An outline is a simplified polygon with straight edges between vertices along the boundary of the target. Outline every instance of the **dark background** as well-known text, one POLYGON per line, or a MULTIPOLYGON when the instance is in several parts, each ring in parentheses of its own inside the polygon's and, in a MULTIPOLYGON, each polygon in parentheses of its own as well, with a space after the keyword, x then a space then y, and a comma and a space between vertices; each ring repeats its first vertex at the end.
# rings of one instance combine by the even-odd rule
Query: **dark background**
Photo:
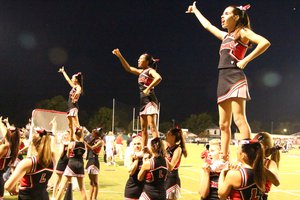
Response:
MULTIPOLYGON (((131 0, 109 1, 100 0, 78 1, 74 0, 62 1, 42 1, 28 0, 26 1, 1 1, 0 10, 0 82, 1 86, 0 107, 0 115, 9 116, 11 120, 21 124, 27 121, 37 102, 58 95, 67 97, 70 87, 58 71, 59 67, 63 65, 69 75, 81 71, 84 75, 85 94, 80 100, 80 109, 92 113, 102 106, 111 107, 113 98, 133 107, 139 104, 137 77, 124 71, 118 60, 111 52, 115 48, 119 48, 130 64, 136 66, 139 55, 147 52, 160 59, 159 72, 164 79, 155 89, 161 104, 161 121, 182 120, 191 114, 205 112, 217 114, 216 96, 218 53, 220 41, 203 29, 194 14, 185 14, 186 9, 193 1, 176 0, 172 1, 152 0, 131 0)), ((254 31, 268 39, 272 45, 267 52, 250 63, 245 70, 248 78, 252 100, 247 105, 247 114, 249 121, 256 120, 266 122, 300 119, 299 91, 300 59, 300 13, 300 0, 257 0, 247 1, 204 0, 197 2, 198 9, 215 25, 221 29, 220 16, 227 5, 237 5, 252 4, 248 13, 254 31)))

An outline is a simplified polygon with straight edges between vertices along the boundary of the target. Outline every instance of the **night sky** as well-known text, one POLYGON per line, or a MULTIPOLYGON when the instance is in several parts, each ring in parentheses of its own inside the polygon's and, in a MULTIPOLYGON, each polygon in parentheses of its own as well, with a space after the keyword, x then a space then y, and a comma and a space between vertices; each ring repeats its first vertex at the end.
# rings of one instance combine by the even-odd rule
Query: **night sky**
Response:
MULTIPOLYGON (((70 88, 62 75, 56 71, 63 65, 69 75, 81 71, 84 75, 85 94, 80 100, 80 108, 91 114, 101 106, 111 107, 113 98, 135 108, 139 102, 137 77, 124 71, 118 60, 111 52, 114 48, 119 48, 126 59, 132 66, 136 66, 139 55, 147 52, 160 59, 159 72, 164 79, 156 88, 156 93, 161 105, 161 121, 182 120, 192 114, 204 112, 217 113, 216 97, 218 52, 221 42, 203 28, 193 14, 185 14, 186 9, 193 1, 176 0, 172 1, 152 0, 126 0, 114 1, 94 0, 44 1, 29 0, 25 1, 1 1, 0 8, 0 79, 1 87, 0 114, 19 121, 28 117, 36 102, 59 95, 67 96, 70 88)), ((271 43, 270 50, 249 64, 245 70, 250 87, 251 100, 247 105, 247 115, 249 121, 257 120, 267 122, 300 119, 300 24, 300 0, 255 0, 251 1, 204 0, 196 2, 198 9, 215 25, 221 29, 220 16, 227 5, 243 5, 250 2, 252 8, 248 11, 253 29, 257 33, 267 38, 271 43)))

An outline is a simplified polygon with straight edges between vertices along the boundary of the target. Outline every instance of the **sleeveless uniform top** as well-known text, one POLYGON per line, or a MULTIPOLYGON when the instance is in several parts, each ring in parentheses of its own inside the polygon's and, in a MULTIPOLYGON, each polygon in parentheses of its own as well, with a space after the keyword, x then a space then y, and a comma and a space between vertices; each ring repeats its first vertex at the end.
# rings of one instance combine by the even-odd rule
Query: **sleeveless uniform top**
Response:
POLYGON ((149 102, 153 102, 158 105, 158 101, 157 99, 153 87, 150 91, 149 95, 146 96, 143 92, 143 90, 144 90, 151 84, 154 79, 149 73, 149 71, 153 68, 148 68, 144 70, 143 71, 140 75, 139 74, 138 81, 140 93, 140 111, 143 111, 145 107, 149 102))
POLYGON ((244 58, 245 55, 248 47, 248 45, 244 44, 240 41, 235 41, 233 34, 232 32, 231 34, 227 34, 224 38, 221 45, 219 53, 220 54, 220 58, 218 66, 218 69, 229 68, 237 68, 236 63, 244 58))
MULTIPOLYGON (((94 149, 95 150, 88 149, 87 155, 87 159, 92 158, 96 158, 94 157, 98 158, 99 152, 100 154, 101 148, 103 146, 100 146, 94 149)), ((92 146, 98 143, 101 139, 99 138, 95 139, 89 144, 92 146)))
POLYGON ((48 194, 46 190, 48 182, 52 175, 53 171, 53 166, 54 166, 53 162, 47 167, 45 168, 40 165, 37 160, 36 155, 31 157, 27 159, 31 159, 32 165, 31 169, 30 169, 29 173, 25 174, 21 180, 20 179, 19 193, 19 197, 22 196, 20 197, 24 196, 20 199, 47 199, 46 193, 47 194, 48 194), (40 194, 44 194, 41 197, 40 194), (24 198, 25 195, 26 198, 24 198))
POLYGON ((166 179, 168 171, 167 168, 167 162, 165 158, 163 157, 155 157, 150 159, 150 170, 146 172, 145 179, 144 191, 152 200, 161 199, 166 199, 166 191, 164 185, 164 183, 166 179))
POLYGON ((72 98, 73 100, 75 94, 77 90, 77 89, 78 88, 74 87, 70 90, 69 94, 68 103, 68 109, 76 108, 78 109, 79 107, 78 102, 80 95, 79 95, 77 100, 74 104, 72 101, 72 98))
POLYGON ((210 190, 208 196, 202 200, 219 200, 218 193, 218 182, 220 173, 216 172, 210 172, 210 190))
MULTIPOLYGON (((167 147, 166 152, 167 153, 166 156, 169 162, 171 162, 171 161, 173 157, 174 152, 179 146, 180 145, 175 145, 171 147, 167 147)), ((180 166, 181 158, 181 156, 178 161, 172 171, 178 170, 179 166, 180 166)))
POLYGON ((6 154, 2 157, 0 159, 0 173, 3 173, 7 170, 8 166, 9 162, 10 164, 11 158, 11 151, 9 147, 8 150, 6 154))
POLYGON ((238 171, 240 171, 242 178, 242 182, 240 188, 232 189, 230 193, 230 199, 233 200, 262 200, 263 195, 262 191, 258 188, 254 181, 254 174, 253 169, 246 168, 242 168, 238 171))
POLYGON ((138 177, 138 174, 142 166, 143 162, 142 158, 139 158, 138 160, 138 164, 137 168, 134 173, 135 174, 130 175, 126 183, 125 190, 125 195, 124 193, 125 199, 138 199, 140 196, 143 190, 144 182, 140 182, 137 177, 138 177))
POLYGON ((85 144, 83 142, 77 141, 73 141, 72 143, 73 146, 69 153, 69 159, 81 159, 83 158, 83 154, 84 154, 86 150, 85 149, 85 144))

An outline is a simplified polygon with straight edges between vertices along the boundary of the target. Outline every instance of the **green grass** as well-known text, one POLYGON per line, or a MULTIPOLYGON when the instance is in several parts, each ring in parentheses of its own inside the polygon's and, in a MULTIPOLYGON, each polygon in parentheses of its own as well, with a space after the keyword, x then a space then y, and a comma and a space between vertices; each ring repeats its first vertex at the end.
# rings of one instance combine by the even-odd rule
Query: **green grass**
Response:
MULTIPOLYGON (((277 187, 272 186, 269 198, 271 200, 296 200, 300 199, 300 185, 298 181, 300 178, 300 149, 294 149, 286 153, 281 153, 280 172, 280 177, 281 185, 277 187)), ((182 158, 181 166, 179 170, 182 186, 182 200, 199 200, 200 198, 198 193, 200 176, 200 169, 203 163, 203 162, 200 158, 200 154, 204 149, 203 145, 189 144, 187 145, 188 151, 188 158, 182 158)), ((123 200, 124 189, 128 176, 125 166, 122 166, 123 162, 117 159, 118 166, 106 166, 102 157, 100 157, 101 163, 99 179, 99 184, 100 186, 98 200, 123 200)), ((73 200, 81 199, 81 195, 77 190, 73 194, 73 200)), ((231 146, 232 158, 235 158, 235 147, 231 146)), ((85 180, 87 190, 89 190, 89 183, 88 178, 86 175, 85 180)), ((8 197, 4 199, 18 199, 15 197, 8 197)))

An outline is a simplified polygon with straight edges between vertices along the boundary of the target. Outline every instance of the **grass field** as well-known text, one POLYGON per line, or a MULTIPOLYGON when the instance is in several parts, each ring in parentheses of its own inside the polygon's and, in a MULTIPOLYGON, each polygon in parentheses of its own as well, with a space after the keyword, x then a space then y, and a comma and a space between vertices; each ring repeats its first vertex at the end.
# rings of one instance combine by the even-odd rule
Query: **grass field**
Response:
MULTIPOLYGON (((300 185, 298 181, 300 178, 300 149, 294 149, 286 153, 281 153, 280 174, 280 179, 281 183, 279 187, 272 187, 269 197, 270 200, 300 200, 300 185)), ((188 157, 182 159, 181 166, 179 170, 182 186, 182 200, 199 200, 200 198, 198 192, 200 176, 200 169, 203 163, 203 162, 200 158, 200 154, 204 149, 203 145, 189 144, 187 145, 188 151, 188 157)), ((127 180, 128 174, 121 160, 117 160, 118 166, 106 166, 102 157, 100 157, 101 163, 101 172, 99 176, 99 182, 100 186, 98 200, 121 200, 125 198, 123 196, 125 184, 127 180)), ((75 191, 73 194, 73 199, 78 200, 82 198, 79 192, 75 191)), ((235 147, 231 146, 232 157, 234 160, 235 154, 235 147)), ((87 175, 86 178, 86 188, 89 189, 89 183, 87 175)), ((17 199, 17 197, 8 197, 3 199, 17 199)))

